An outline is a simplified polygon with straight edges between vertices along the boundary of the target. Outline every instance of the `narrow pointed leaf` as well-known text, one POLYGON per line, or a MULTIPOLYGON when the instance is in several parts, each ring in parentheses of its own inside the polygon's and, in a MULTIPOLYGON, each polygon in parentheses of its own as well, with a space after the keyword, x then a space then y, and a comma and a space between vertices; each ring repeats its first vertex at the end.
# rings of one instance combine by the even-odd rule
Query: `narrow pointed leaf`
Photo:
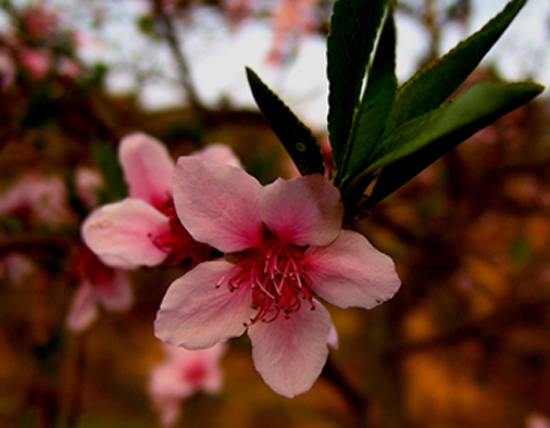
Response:
POLYGON ((302 175, 318 173, 324 174, 323 155, 314 135, 309 128, 300 121, 297 117, 275 93, 264 84, 256 74, 251 69, 246 68, 247 76, 255 101, 262 112, 266 117, 275 133, 281 141, 302 175))
POLYGON ((384 14, 384 9, 388 0, 336 0, 330 24, 330 32, 327 39, 327 75, 329 82, 329 98, 328 127, 335 168, 339 168, 343 151, 348 139, 355 109, 357 106, 367 65, 375 42, 377 33, 384 14))
POLYGON ((421 70, 402 86, 398 94, 386 131, 386 135, 395 127, 415 117, 420 116, 437 107, 449 97, 465 80, 477 66, 484 56, 496 42, 523 6, 527 0, 512 0, 506 7, 479 31, 457 45, 454 49, 425 69, 421 70))
POLYGON ((100 204, 108 203, 122 199, 128 195, 127 185, 124 180, 124 175, 120 164, 117 157, 117 153, 115 147, 111 144, 94 141, 91 147, 93 156, 98 168, 102 171, 105 182, 109 184, 99 193, 100 204))
POLYGON ((395 75, 395 26, 391 10, 387 16, 368 75, 368 79, 354 123, 349 143, 344 154, 343 161, 335 180, 335 185, 338 186, 341 182, 345 184, 347 180, 366 168, 391 111, 397 88, 397 79, 395 75))
POLYGON ((455 100, 448 102, 424 121, 422 128, 411 133, 411 138, 403 140, 403 135, 389 137, 387 142, 390 152, 380 158, 363 173, 370 174, 373 170, 384 166, 367 204, 368 209, 396 190, 432 163, 482 128, 490 124, 500 117, 528 102, 543 91, 543 86, 532 83, 511 83, 481 82, 471 87, 455 100))

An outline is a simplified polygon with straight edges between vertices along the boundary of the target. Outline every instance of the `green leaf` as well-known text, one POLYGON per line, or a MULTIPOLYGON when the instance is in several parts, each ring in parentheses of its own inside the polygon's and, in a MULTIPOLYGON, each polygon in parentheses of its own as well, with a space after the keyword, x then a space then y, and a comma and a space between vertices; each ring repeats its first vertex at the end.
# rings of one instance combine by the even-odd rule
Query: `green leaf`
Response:
POLYGON ((314 135, 278 97, 275 93, 268 88, 252 70, 247 67, 246 69, 248 81, 252 91, 255 100, 258 106, 269 122, 274 131, 283 144, 302 175, 318 173, 324 174, 323 155, 314 135))
POLYGON ((100 204, 108 203, 122 199, 127 196, 128 192, 127 186, 124 180, 123 172, 118 160, 116 151, 113 145, 96 141, 94 141, 91 146, 93 156, 98 167, 100 169, 107 184, 104 189, 99 193, 100 204))
POLYGON ((327 75, 329 82, 328 111, 328 127, 335 169, 339 168, 343 151, 347 143, 356 106, 357 107, 366 69, 376 38, 377 33, 384 14, 384 10, 388 0, 337 0, 334 5, 330 26, 330 32, 327 39, 327 75))
POLYGON ((437 107, 442 103, 460 86, 476 67, 485 55, 496 42, 523 6, 527 0, 512 0, 503 10, 476 33, 460 43, 451 51, 428 67, 418 72, 407 82, 400 89, 385 133, 386 135, 397 126, 416 117, 420 116, 437 107))
MULTIPOLYGON (((377 182, 367 202, 366 208, 370 208, 414 177, 418 173, 479 130, 493 122, 497 119, 529 101, 542 92, 543 86, 533 83, 516 83, 480 82, 472 86, 456 99, 420 118, 414 119, 396 130, 383 144, 389 152, 381 156, 362 174, 371 174, 374 170, 383 167, 377 182)), ((360 175, 355 181, 360 183, 360 175)))
POLYGON ((346 181, 366 168, 391 111, 397 88, 397 79, 395 75, 395 26, 391 9, 387 16, 368 75, 368 79, 354 123, 349 143, 344 154, 342 164, 335 179, 336 187, 341 183, 345 186, 346 181))

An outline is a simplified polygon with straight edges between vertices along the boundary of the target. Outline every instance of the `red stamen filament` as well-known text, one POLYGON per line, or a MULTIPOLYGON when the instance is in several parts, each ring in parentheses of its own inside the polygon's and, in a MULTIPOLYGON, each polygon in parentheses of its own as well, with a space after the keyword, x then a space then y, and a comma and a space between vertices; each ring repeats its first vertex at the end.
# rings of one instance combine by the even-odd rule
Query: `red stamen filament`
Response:
POLYGON ((235 264, 218 282, 217 287, 225 284, 231 292, 242 287, 248 287, 252 295, 252 308, 258 311, 248 325, 261 321, 266 322, 273 322, 282 312, 286 319, 301 308, 303 299, 309 301, 312 311, 315 307, 313 300, 313 291, 311 281, 304 268, 301 258, 305 249, 290 245, 283 245, 278 243, 268 242, 265 248, 251 250, 242 255, 241 261, 235 264))

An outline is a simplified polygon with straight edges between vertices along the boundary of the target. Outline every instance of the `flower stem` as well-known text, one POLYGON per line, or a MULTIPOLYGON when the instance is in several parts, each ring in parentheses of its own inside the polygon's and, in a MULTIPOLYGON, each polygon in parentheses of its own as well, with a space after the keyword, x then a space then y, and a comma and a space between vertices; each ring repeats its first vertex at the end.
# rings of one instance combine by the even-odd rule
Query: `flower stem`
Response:
POLYGON ((338 390, 353 411, 356 421, 356 426, 358 427, 367 428, 366 416, 368 411, 368 400, 357 391, 355 387, 353 387, 329 357, 324 367, 321 376, 338 390))

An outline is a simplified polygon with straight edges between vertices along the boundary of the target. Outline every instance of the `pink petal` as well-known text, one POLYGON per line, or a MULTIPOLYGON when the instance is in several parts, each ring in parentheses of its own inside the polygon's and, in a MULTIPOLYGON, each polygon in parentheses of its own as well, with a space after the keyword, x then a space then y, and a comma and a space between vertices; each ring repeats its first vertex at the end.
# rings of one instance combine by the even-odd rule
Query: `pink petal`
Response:
POLYGON ((96 293, 99 300, 104 307, 109 310, 122 312, 129 309, 133 302, 133 297, 131 284, 127 274, 121 270, 115 270, 112 281, 107 287, 105 286, 96 287, 96 293))
POLYGON ((92 251, 108 266, 129 269, 139 266, 152 266, 160 264, 169 255, 154 244, 153 239, 171 233, 168 217, 158 211, 150 205, 139 199, 128 198, 120 202, 106 205, 92 212, 82 225, 82 235, 85 242, 92 251))
POLYGON ((256 246, 259 242, 263 228, 258 209, 258 196, 262 185, 254 178, 241 169, 194 158, 182 156, 178 159, 173 180, 174 201, 177 213, 184 226, 197 241, 206 243, 223 252, 236 252, 256 246))
POLYGON ((190 155, 191 157, 204 160, 227 165, 242 168, 240 161, 229 146, 219 143, 215 143, 207 146, 201 150, 194 152, 190 155))
POLYGON ((340 193, 327 178, 318 174, 288 180, 278 179, 273 183, 263 188, 260 193, 260 211, 262 219, 268 228, 284 242, 290 243, 301 246, 308 245, 326 246, 337 237, 342 225, 344 207, 340 200, 340 193))
POLYGON ((334 350, 338 350, 339 346, 339 340, 338 335, 336 329, 334 325, 331 325, 331 329, 329 335, 329 337, 327 343, 328 348, 334 350))
POLYGON ((172 283, 166 293, 162 302, 155 321, 155 335, 161 340, 171 345, 178 346, 193 350, 211 347, 218 342, 242 335, 246 329, 245 323, 249 322, 252 314, 250 289, 243 288, 230 292, 225 286, 217 287, 218 283, 222 278, 234 265, 224 261, 203 262, 172 283))
POLYGON ((306 250, 302 260, 306 266, 306 271, 312 280, 315 293, 327 301, 342 308, 353 306, 369 309, 391 298, 397 291, 401 284, 392 259, 388 256, 375 249, 365 237, 357 232, 342 230, 337 239, 327 247, 311 247, 306 250))
POLYGON ((82 282, 74 295, 73 300, 66 319, 66 324, 68 329, 74 332, 81 332, 88 328, 95 320, 98 315, 97 302, 93 287, 89 282, 82 282))
POLYGON ((119 148, 119 160, 123 168, 125 179, 129 187, 129 196, 141 199, 156 207, 162 206, 170 198, 174 163, 165 145, 151 136, 141 133, 134 133, 125 137, 121 142, 119 148))
POLYGON ((309 390, 322 371, 328 355, 327 344, 331 327, 331 322, 329 313, 318 301, 314 311, 305 306, 286 319, 281 315, 274 321, 270 323, 260 322, 251 326, 248 333, 252 343, 252 357, 256 368, 266 383, 277 393, 290 398, 309 390))

